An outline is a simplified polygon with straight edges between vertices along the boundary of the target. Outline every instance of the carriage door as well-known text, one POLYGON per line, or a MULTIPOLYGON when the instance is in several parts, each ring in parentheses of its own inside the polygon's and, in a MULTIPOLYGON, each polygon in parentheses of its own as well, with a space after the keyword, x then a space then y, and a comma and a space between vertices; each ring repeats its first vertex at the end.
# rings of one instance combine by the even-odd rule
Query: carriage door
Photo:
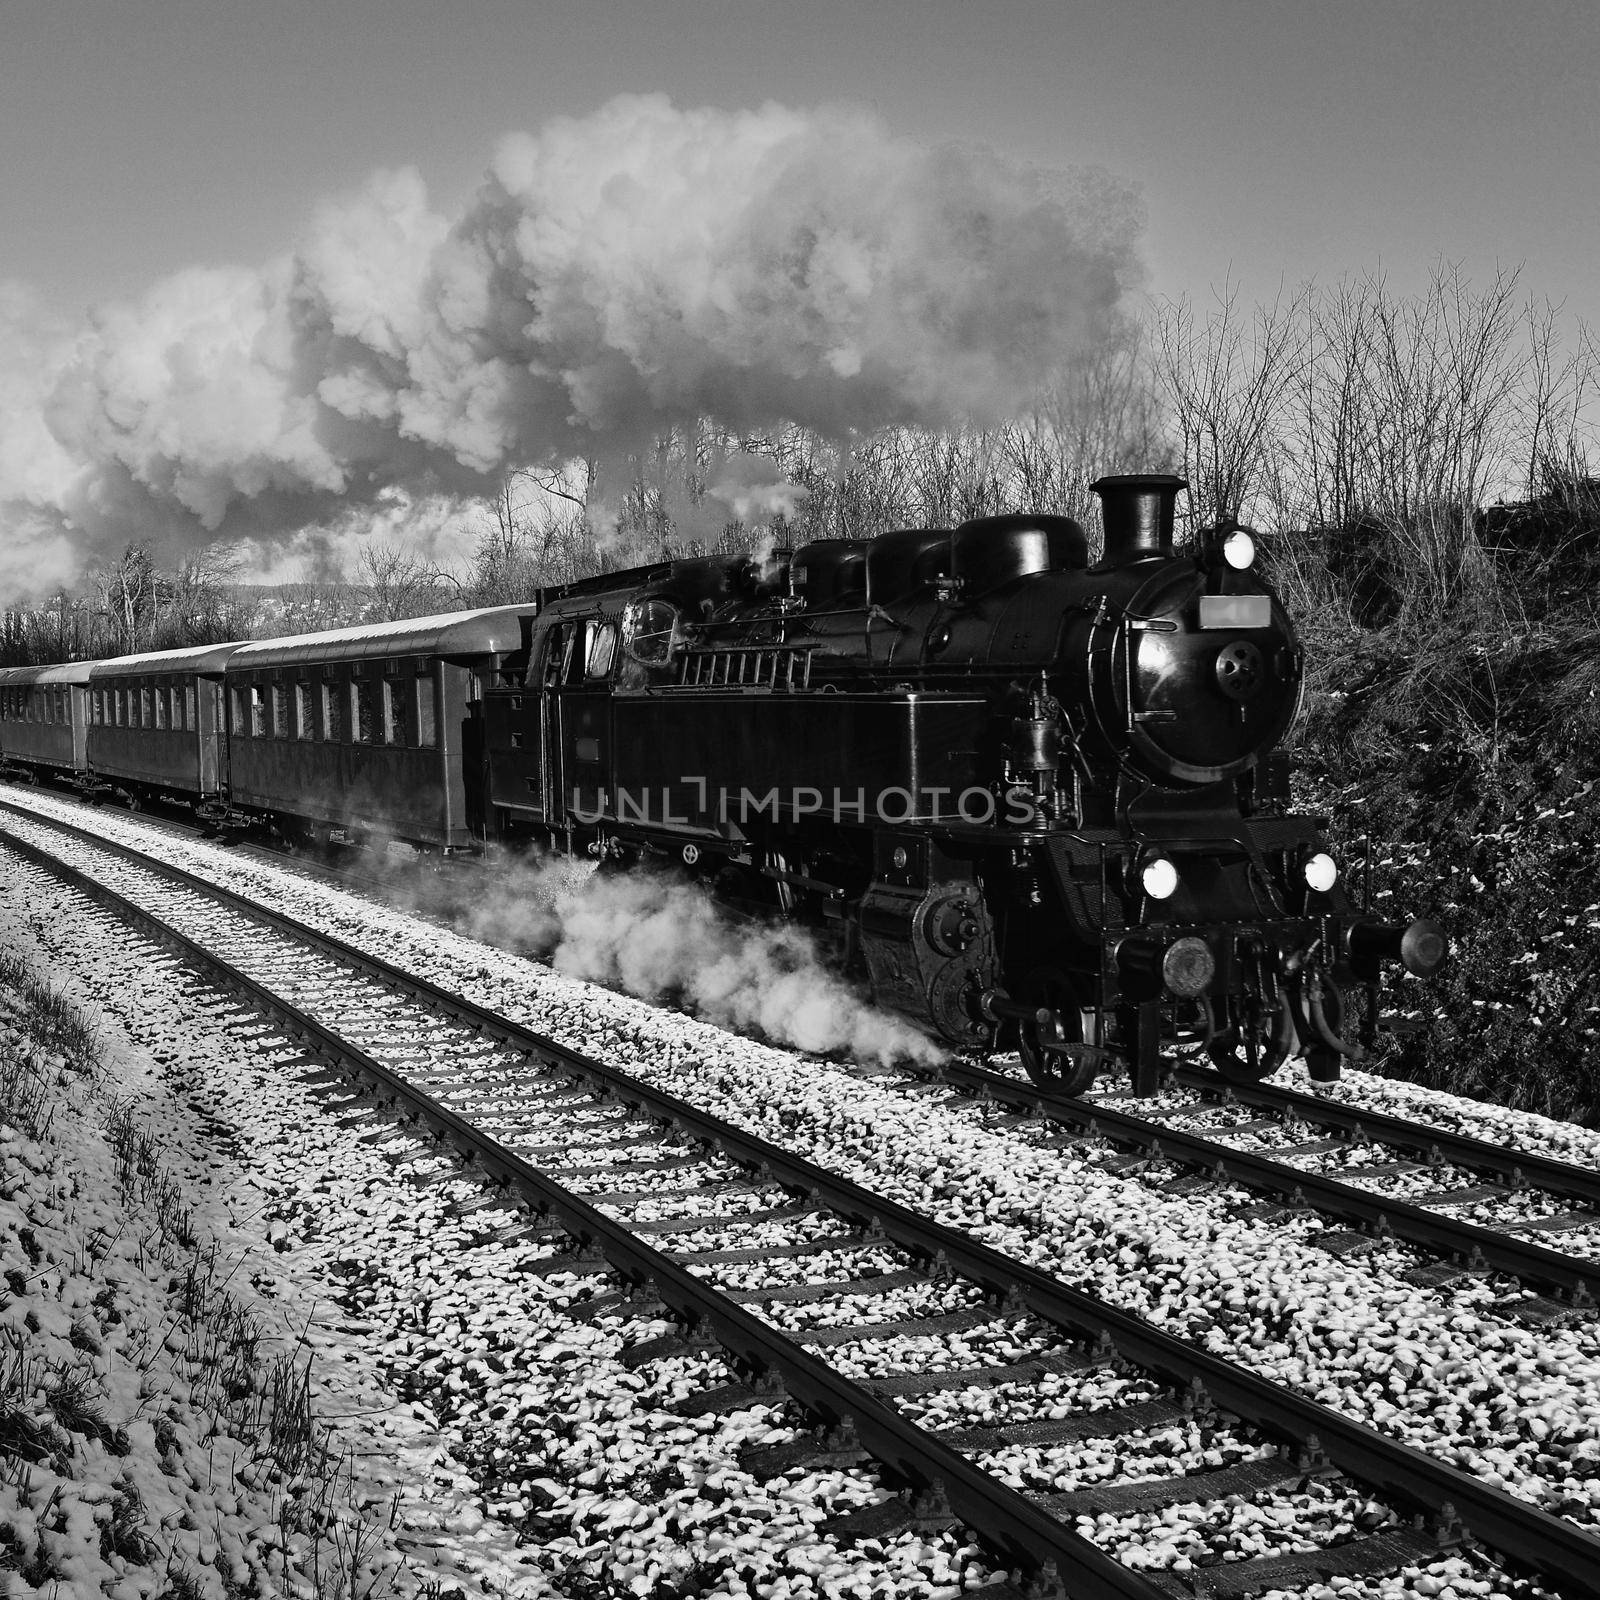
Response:
POLYGON ((545 718, 550 731, 553 789, 570 820, 584 825, 613 814, 609 780, 611 768, 611 673, 617 649, 617 624, 594 618, 561 623, 552 637, 546 672, 559 677, 547 699, 557 701, 556 716, 545 718))
MULTIPOLYGON (((224 796, 228 795, 230 780, 229 751, 229 732, 224 701, 223 680, 198 678, 185 690, 186 696, 197 696, 199 715, 198 730, 191 720, 190 735, 197 740, 203 775, 206 767, 213 767, 210 777, 210 787, 224 796)), ((194 707, 197 700, 191 699, 188 706, 194 707)))

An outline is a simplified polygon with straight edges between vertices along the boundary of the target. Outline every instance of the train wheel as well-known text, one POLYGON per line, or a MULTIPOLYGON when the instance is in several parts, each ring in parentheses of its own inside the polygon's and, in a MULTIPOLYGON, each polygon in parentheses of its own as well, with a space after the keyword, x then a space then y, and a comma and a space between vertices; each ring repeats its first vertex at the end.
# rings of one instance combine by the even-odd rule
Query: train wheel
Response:
MULTIPOLYGON (((1040 1088, 1065 1095, 1082 1095, 1092 1086, 1098 1069, 1098 1058, 1087 1051, 1080 1053, 1046 1047, 1036 1023, 1025 1019, 1018 1023, 1020 1059, 1030 1079, 1040 1088)), ((1070 1044, 1098 1044, 1085 1038, 1084 1014, 1072 981, 1059 971, 1043 970, 1032 974, 1021 984, 1019 997, 1027 1003, 1054 1012, 1062 1022, 1070 1044)))
POLYGON ((1294 1047, 1295 1031, 1287 1000, 1285 996, 1280 999, 1280 1007, 1272 1034, 1268 1034, 1260 1016, 1251 1015, 1236 1001, 1226 1002, 1228 1021, 1206 1045, 1207 1054, 1220 1075, 1229 1081, 1247 1083, 1258 1081, 1274 1072, 1294 1047))

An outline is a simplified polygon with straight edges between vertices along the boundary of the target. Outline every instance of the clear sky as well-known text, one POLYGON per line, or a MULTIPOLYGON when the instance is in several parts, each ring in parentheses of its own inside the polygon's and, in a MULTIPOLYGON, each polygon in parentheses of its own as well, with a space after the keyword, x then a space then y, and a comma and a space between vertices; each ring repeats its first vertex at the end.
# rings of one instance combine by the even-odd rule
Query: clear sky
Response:
POLYGON ((1525 263, 1524 284, 1600 326, 1600 214, 1592 189, 1600 146, 1600 7, 1573 0, 1186 0, 582 0, 0 0, 0 278, 22 279, 67 314, 191 263, 258 263, 293 241, 318 197, 355 186, 376 167, 415 164, 446 213, 477 184, 498 135, 563 114, 584 115, 621 90, 661 90, 685 107, 852 100, 874 108, 893 131, 931 140, 969 138, 1045 164, 1096 163, 1140 186, 1148 208, 1147 256, 1154 290, 1204 295, 1231 271, 1254 297, 1278 283, 1381 266, 1404 288, 1441 255, 1477 274, 1525 263))

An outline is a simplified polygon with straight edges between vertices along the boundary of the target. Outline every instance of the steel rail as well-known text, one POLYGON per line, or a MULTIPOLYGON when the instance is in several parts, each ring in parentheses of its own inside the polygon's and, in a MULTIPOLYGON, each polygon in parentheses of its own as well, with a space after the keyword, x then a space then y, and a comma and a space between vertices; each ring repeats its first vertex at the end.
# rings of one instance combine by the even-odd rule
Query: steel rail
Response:
POLYGON ((1233 1181, 1356 1223, 1374 1234, 1389 1236, 1457 1260, 1465 1266, 1504 1272, 1521 1280, 1558 1289, 1580 1306, 1600 1298, 1600 1261, 1586 1261, 1401 1198, 1370 1193, 1326 1173, 1292 1167, 1266 1152, 1243 1150, 1190 1131, 1171 1128, 1097 1102, 1056 1094, 1015 1078, 964 1063, 948 1063, 937 1074, 942 1082, 987 1093, 995 1100, 1149 1151, 1152 1157, 1168 1158, 1203 1169, 1219 1182, 1233 1181))
POLYGON ((1548 1156, 1511 1149, 1474 1137, 1407 1121, 1400 1117, 1263 1082, 1235 1083, 1210 1070, 1181 1064, 1174 1073, 1174 1082, 1221 1099, 1229 1093, 1240 1103, 1274 1111, 1347 1134, 1357 1143, 1364 1137, 1386 1146, 1419 1152, 1429 1159, 1439 1158, 1461 1166, 1505 1177, 1515 1185, 1523 1182, 1600 1207, 1600 1171, 1577 1167, 1548 1156))
MULTIPOLYGON (((293 1041, 369 1084, 381 1103, 402 1105, 409 1119, 427 1122, 487 1184, 516 1195, 538 1221, 554 1222, 580 1244, 598 1250, 618 1273, 634 1284, 648 1284, 684 1323, 708 1333, 749 1368, 779 1374, 786 1392, 813 1415, 834 1424, 849 1418, 863 1450, 905 1483, 942 1492, 956 1519, 975 1532, 1002 1558, 1043 1574, 1048 1562, 1072 1581, 1072 1592, 1098 1600, 1159 1600, 1166 1591, 1094 1545, 807 1350, 585 1200, 256 980, 152 913, 30 842, 7 833, 3 843, 102 903, 269 1015, 293 1041)), ((556 1065, 593 1077, 600 1065, 562 1050, 556 1065)))
MULTIPOLYGON (((606 1087, 608 1092, 712 1144, 808 1199, 881 1231, 927 1261, 942 1258, 952 1271, 1092 1343, 1109 1342, 1126 1360, 1162 1375, 1181 1390, 1198 1381, 1218 1408, 1314 1456, 1319 1454, 1399 1507, 1429 1516, 1448 1504, 1470 1534, 1503 1557, 1555 1581, 1572 1596, 1600 1597, 1600 1538, 1377 1430, 1079 1291, 956 1230, 925 1217, 518 1024, 274 911, 123 846, 89 841, 207 895, 233 903, 255 919, 382 975, 392 988, 446 998, 453 1014, 511 1045, 606 1087)), ((263 1008, 297 1023, 396 1097, 431 1108, 437 1103, 241 974, 240 984, 263 1008)), ((968 1522, 978 1532, 1001 1527, 1024 1563, 1038 1561, 1027 1542, 1042 1524, 1057 1538, 1076 1539, 1022 1500, 1021 1522, 968 1522)), ((443 1107, 436 1108, 502 1171, 531 1175, 537 1186, 560 1187, 443 1107)), ((44 866, 80 881, 154 928, 167 925, 47 852, 7 834, 6 839, 44 866)), ((795 1395, 827 1415, 822 1364, 802 1350, 795 1395)), ((946 1486, 952 1506, 966 1521, 999 1513, 952 1482, 946 1486)), ((931 1476, 914 1465, 920 1443, 885 1463, 926 1486, 931 1476)), ((715 1293, 691 1277, 684 1309, 690 1321, 706 1315, 695 1297, 715 1293)), ((234 970, 175 931, 167 931, 200 961, 216 970, 234 970)), ((574 1214, 602 1240, 615 1224, 590 1208, 574 1214)), ((641 1262, 657 1254, 629 1234, 624 1261, 641 1262)), ((933 1477, 966 1460, 941 1445, 933 1477)), ((711 1326, 737 1330, 750 1315, 735 1308, 711 1326)), ((887 1409, 871 1397, 874 1439, 887 1409)), ((1060 1546, 1061 1558, 1076 1564, 1078 1542, 1060 1546)), ((764 1339, 782 1338, 756 1321, 764 1339)), ((59 832, 80 831, 52 821, 59 832)))
MULTIPOLYGON (((1600 1170, 1584 1168, 1548 1156, 1498 1145, 1477 1137, 1406 1120, 1393 1114, 1348 1104, 1263 1081, 1242 1083, 1226 1079, 1213 1070, 1179 1062, 1172 1071, 1172 1082, 1224 1102, 1230 1096, 1238 1103, 1272 1111, 1348 1135, 1355 1144, 1367 1138, 1383 1146, 1418 1153, 1427 1161, 1439 1160, 1505 1179, 1513 1188, 1525 1184, 1600 1207, 1600 1170)), ((333 868, 325 875, 335 881, 378 890, 384 887, 384 879, 333 868)), ((141 821, 180 838, 195 838, 195 829, 171 819, 141 813, 141 821)), ((266 847, 246 843, 242 848, 267 865, 296 867, 303 863, 266 847)), ((56 820, 0 799, 0 807, 48 827, 56 820)), ((59 795, 61 799, 89 809, 77 796, 59 795)), ((112 841, 95 841, 109 848, 112 841)))

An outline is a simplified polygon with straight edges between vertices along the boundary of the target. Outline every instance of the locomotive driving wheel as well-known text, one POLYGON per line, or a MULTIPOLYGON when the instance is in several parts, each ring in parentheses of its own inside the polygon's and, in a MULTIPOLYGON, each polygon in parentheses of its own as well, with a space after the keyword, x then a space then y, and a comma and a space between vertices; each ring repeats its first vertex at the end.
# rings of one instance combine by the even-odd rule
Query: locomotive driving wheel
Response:
POLYGON ((1018 998, 1036 1010, 1035 1015, 1018 1021, 1018 1046, 1023 1067, 1035 1085, 1053 1092, 1075 1096, 1084 1093, 1093 1085, 1101 1057, 1098 1041, 1084 1036, 1094 1030, 1093 1013, 1085 1014, 1071 979, 1058 969, 1041 969, 1029 974, 1019 987, 1018 998))

